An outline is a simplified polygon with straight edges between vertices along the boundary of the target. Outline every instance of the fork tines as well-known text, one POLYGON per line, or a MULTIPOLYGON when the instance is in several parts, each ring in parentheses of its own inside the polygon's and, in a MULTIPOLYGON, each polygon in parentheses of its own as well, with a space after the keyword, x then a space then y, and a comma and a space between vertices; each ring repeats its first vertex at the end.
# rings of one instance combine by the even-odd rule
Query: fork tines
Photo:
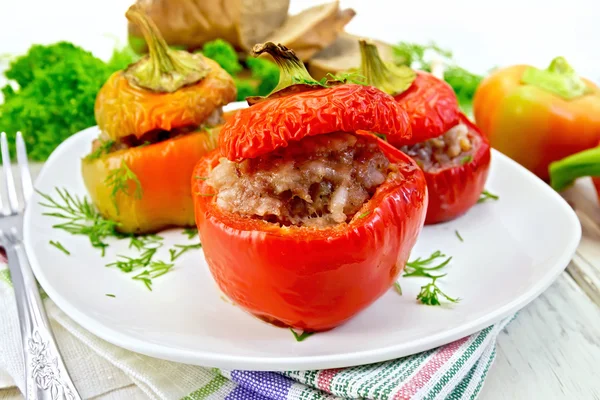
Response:
POLYGON ((26 147, 21 131, 16 133, 16 152, 20 173, 21 192, 19 193, 15 184, 12 171, 8 142, 6 132, 0 133, 0 149, 2 160, 2 165, 4 180, 3 189, 4 193, 0 197, 0 206, 4 215, 11 215, 19 213, 27 201, 31 195, 33 190, 32 182, 27 157, 26 147), (20 207, 18 194, 20 194, 24 205, 20 207))

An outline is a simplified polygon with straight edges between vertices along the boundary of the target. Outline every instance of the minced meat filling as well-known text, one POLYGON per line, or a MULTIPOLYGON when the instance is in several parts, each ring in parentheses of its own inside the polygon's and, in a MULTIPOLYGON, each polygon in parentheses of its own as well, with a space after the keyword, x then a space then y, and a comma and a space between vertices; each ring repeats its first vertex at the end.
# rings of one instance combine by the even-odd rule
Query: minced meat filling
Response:
POLYGON ((210 174, 207 183, 217 190, 216 206, 229 211, 279 224, 286 225, 325 227, 349 221, 387 178, 393 167, 373 139, 346 133, 336 133, 308 137, 264 156, 235 163, 223 158, 210 174))
POLYGON ((449 130, 444 134, 438 137, 413 145, 407 146, 403 146, 399 149, 414 159, 415 159, 421 168, 428 170, 451 165, 461 165, 471 160, 476 138, 470 134, 467 126, 463 124, 459 124, 449 130))
MULTIPOLYGON (((134 135, 124 137, 117 141, 111 141, 112 145, 109 149, 105 149, 107 154, 116 151, 160 142, 187 134, 198 130, 199 126, 193 125, 173 129, 169 131, 161 130, 156 130, 150 131, 138 138, 134 135)), ((212 127, 224 123, 222 107, 220 107, 213 111, 209 117, 204 122, 202 126, 212 127)), ((92 142, 92 152, 96 151, 111 139, 105 133, 101 133, 100 137, 92 142)))

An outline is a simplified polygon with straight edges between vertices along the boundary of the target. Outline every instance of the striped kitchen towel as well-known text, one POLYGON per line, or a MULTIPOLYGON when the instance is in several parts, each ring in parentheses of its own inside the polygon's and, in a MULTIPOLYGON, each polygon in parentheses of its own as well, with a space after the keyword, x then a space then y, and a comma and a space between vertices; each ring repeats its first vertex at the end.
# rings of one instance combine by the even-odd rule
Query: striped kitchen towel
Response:
MULTIPOLYGON (((475 334, 438 348, 410 356, 385 362, 347 368, 312 371, 265 372, 212 369, 155 359, 117 347, 93 335, 65 315, 50 299, 46 297, 45 302, 54 332, 74 382, 84 399, 133 400, 137 399, 184 400, 218 399, 241 400, 413 399, 473 399, 478 396, 495 356, 495 347, 498 334, 513 317, 510 317, 475 334)), ((17 388, 24 389, 24 372, 18 321, 14 296, 8 271, 0 263, 0 399, 22 399, 17 388)))
MULTIPOLYGON (((281 373, 241 371, 219 371, 223 376, 237 384, 236 388, 228 395, 228 399, 284 400, 367 399, 392 399, 396 400, 421 399, 475 399, 481 390, 488 371, 495 357, 495 346, 497 336, 513 317, 512 316, 477 333, 444 346, 411 356, 385 362, 348 368, 313 371, 293 371, 281 373)), ((194 399, 193 394, 187 399, 194 399)))

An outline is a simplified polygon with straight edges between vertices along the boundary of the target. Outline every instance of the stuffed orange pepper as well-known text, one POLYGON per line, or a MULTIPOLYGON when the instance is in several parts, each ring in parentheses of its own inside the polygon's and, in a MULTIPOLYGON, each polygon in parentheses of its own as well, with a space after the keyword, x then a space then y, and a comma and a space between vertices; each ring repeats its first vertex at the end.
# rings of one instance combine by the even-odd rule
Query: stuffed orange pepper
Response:
POLYGON ((372 303, 389 289, 402 271, 424 223, 427 195, 424 174, 409 157, 367 131, 407 139, 412 135, 408 116, 392 97, 375 88, 336 80, 317 82, 311 77, 292 51, 280 45, 267 43, 255 46, 255 53, 269 52, 281 67, 281 83, 268 98, 252 99, 253 105, 238 112, 222 126, 218 149, 203 157, 196 166, 191 185, 195 199, 196 221, 206 260, 217 284, 237 305, 266 321, 307 331, 322 331, 338 326, 372 303))
POLYGON ((150 233, 172 226, 192 226, 194 222, 193 203, 189 183, 193 168, 198 159, 216 147, 219 129, 223 121, 222 106, 236 99, 236 89, 232 78, 215 62, 201 55, 169 49, 153 22, 135 5, 126 12, 127 18, 140 27, 148 44, 149 54, 125 70, 114 73, 99 91, 95 105, 95 116, 101 135, 93 144, 91 153, 82 160, 83 179, 93 201, 103 217, 119 222, 119 230, 126 233, 150 233))
POLYGON ((479 200, 487 178, 491 161, 491 152, 489 143, 485 135, 464 115, 460 111, 458 101, 453 90, 446 82, 426 72, 384 64, 375 45, 360 40, 362 60, 361 71, 364 75, 367 83, 375 86, 392 95, 410 117, 413 136, 409 141, 392 136, 387 138, 389 142, 414 159, 423 170, 426 178, 429 196, 426 224, 433 224, 451 220, 465 213, 479 200))

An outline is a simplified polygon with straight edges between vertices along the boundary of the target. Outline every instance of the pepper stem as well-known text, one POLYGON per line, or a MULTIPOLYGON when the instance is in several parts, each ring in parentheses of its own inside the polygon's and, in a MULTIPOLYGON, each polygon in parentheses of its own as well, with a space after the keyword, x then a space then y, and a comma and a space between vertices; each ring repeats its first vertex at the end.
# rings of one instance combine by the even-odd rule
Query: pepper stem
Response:
POLYGON ((136 4, 130 7, 126 13, 126 17, 140 28, 149 49, 149 55, 127 68, 125 75, 131 85, 158 92, 173 92, 184 86, 190 85, 200 81, 208 74, 209 69, 202 56, 184 51, 170 49, 154 22, 146 15, 140 6, 136 4))
POLYGON ((293 93, 325 87, 324 82, 320 82, 311 77, 304 64, 295 54, 292 50, 281 44, 276 44, 272 42, 267 42, 262 44, 256 44, 252 50, 252 55, 256 57, 264 53, 269 54, 278 66, 280 70, 278 85, 265 97, 258 96, 248 97, 247 102, 251 105, 266 99, 284 96, 293 93))
POLYGON ((521 78, 522 83, 535 86, 552 93, 566 100, 571 100, 593 92, 591 88, 587 86, 585 82, 568 63, 564 57, 556 57, 552 61, 547 69, 541 70, 534 67, 530 67, 525 70, 521 78))
POLYGON ((361 55, 361 72, 365 79, 367 84, 375 87, 393 96, 397 95, 408 89, 416 78, 416 72, 409 67, 405 66, 399 66, 389 63, 384 63, 380 56, 377 46, 364 40, 359 40, 360 51, 361 55))
POLYGON ((557 191, 561 191, 571 185, 577 178, 589 176, 600 176, 600 147, 596 147, 570 156, 558 161, 551 163, 549 167, 550 183, 551 187, 557 191))

